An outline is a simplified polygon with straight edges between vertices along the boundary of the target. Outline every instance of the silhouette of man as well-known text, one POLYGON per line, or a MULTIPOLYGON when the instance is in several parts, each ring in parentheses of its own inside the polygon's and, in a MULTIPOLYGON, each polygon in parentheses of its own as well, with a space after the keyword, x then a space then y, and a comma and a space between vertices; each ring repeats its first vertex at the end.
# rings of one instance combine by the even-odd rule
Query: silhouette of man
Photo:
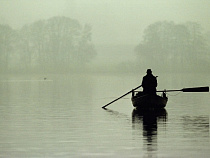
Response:
POLYGON ((149 94, 156 95, 157 80, 155 76, 153 76, 151 69, 147 69, 147 75, 143 77, 142 83, 143 91, 144 93, 149 94))

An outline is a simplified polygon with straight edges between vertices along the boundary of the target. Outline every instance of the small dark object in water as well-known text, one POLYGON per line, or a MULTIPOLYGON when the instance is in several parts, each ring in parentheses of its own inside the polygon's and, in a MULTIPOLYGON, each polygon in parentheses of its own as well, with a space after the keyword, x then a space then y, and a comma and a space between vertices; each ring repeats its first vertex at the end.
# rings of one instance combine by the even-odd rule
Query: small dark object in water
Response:
POLYGON ((44 78, 45 81, 47 78, 44 78))

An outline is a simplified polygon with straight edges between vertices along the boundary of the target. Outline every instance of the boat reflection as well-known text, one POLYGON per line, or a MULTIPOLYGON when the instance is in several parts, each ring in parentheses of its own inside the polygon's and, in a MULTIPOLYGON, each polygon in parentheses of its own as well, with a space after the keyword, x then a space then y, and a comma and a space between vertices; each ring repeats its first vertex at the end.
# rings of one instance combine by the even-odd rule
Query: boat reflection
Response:
POLYGON ((144 150, 148 151, 151 155, 151 153, 157 151, 157 147, 158 143, 157 142, 158 126, 164 127, 163 128, 163 130, 166 126, 167 116, 168 115, 166 109, 152 110, 145 110, 141 109, 141 110, 134 109, 132 113, 132 123, 133 129, 139 134, 142 130, 143 138, 143 144, 144 150))

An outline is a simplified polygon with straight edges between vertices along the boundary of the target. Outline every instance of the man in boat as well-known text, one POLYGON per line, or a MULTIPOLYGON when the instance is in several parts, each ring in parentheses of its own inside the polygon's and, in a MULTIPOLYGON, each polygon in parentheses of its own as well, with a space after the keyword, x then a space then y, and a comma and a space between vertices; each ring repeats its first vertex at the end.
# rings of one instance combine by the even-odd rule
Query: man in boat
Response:
POLYGON ((144 93, 149 94, 156 95, 157 80, 155 76, 153 76, 151 69, 147 69, 147 75, 143 77, 142 83, 143 91, 144 93))

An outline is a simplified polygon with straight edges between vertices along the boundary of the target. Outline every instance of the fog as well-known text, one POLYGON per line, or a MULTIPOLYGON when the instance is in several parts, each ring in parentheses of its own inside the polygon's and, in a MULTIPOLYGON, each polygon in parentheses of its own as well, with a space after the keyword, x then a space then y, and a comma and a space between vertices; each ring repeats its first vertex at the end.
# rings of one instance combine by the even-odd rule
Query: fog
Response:
POLYGON ((209 72, 210 60, 209 48, 210 42, 209 33, 210 23, 209 23, 210 9, 209 11, 210 1, 206 0, 146 0, 101 0, 99 1, 91 0, 0 0, 0 11, 1 37, 1 54, 0 58, 1 62, 1 72, 54 72, 69 72, 74 71, 107 72, 131 72, 138 73, 147 68, 155 69, 155 71, 165 71, 169 72, 178 71, 205 71, 209 72), (60 31, 56 30, 56 19, 66 18, 66 21, 57 20, 57 24, 65 24, 65 29, 72 32, 72 22, 78 25, 75 30, 78 34, 65 35, 64 31, 60 31), (16 32, 15 38, 5 40, 6 36, 12 32, 16 32), (53 32, 62 36, 61 39, 52 36, 53 32), (5 33, 5 25, 10 29, 9 33, 5 33), (40 34, 39 38, 34 38, 37 34, 36 29, 40 34), (40 33, 42 28, 47 37, 40 33), (71 42, 69 47, 65 41, 71 42), (161 28, 167 31, 157 31, 161 28), (53 41, 52 38, 57 38, 57 41, 53 41), (54 45, 62 40, 61 44, 54 45), (38 28, 36 23, 41 23, 38 28), (27 39, 25 42, 20 39, 27 39), (49 32, 50 28, 55 28, 49 32), (156 39, 155 33, 158 34, 156 39), (69 25, 66 24, 68 20, 69 25))

